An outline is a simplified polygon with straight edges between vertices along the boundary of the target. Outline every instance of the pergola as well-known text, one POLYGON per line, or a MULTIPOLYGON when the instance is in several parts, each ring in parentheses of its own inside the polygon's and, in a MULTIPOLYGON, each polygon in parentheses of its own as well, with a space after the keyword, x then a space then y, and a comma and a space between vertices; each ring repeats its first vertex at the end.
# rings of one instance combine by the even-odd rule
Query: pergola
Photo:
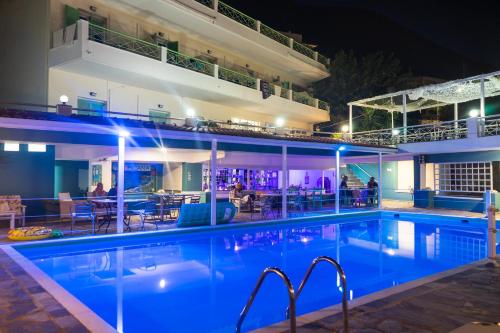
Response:
POLYGON ((394 128, 394 112, 399 112, 403 114, 403 128, 406 129, 407 125, 407 113, 447 105, 454 104, 454 121, 458 121, 458 104, 474 100, 480 100, 480 104, 479 117, 485 117, 485 98, 500 95, 500 71, 479 75, 438 84, 434 84, 420 87, 377 96, 347 103, 349 107, 349 134, 352 134, 352 112, 353 106, 380 110, 384 110, 391 113, 391 128, 394 128))

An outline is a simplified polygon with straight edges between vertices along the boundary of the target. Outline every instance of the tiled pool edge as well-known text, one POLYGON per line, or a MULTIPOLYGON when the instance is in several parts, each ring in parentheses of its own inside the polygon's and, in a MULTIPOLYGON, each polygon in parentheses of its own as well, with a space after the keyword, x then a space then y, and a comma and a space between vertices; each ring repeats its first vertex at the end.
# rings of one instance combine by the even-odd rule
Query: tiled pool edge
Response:
MULTIPOLYGON (((349 311, 357 307, 395 295, 436 281, 468 270, 472 268, 477 267, 489 262, 488 258, 483 260, 477 261, 461 266, 415 280, 405 283, 357 298, 349 302, 349 311)), ((340 313, 342 310, 341 303, 302 315, 297 317, 297 328, 340 313)), ((285 320, 269 326, 250 331, 252 333, 281 333, 289 331, 289 320, 285 320)))
POLYGON ((73 316, 85 326, 90 332, 101 333, 106 333, 117 332, 114 328, 106 322, 75 297, 47 275, 26 258, 9 245, 2 245, 0 248, 31 277, 41 286, 73 316))

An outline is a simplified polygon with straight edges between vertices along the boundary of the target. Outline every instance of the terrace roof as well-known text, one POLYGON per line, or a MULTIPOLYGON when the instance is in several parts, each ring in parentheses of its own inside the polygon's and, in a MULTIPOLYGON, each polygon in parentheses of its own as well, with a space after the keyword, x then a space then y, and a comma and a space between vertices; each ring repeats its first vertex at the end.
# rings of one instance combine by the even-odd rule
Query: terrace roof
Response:
POLYGON ((481 98, 481 82, 484 82, 484 97, 500 96, 500 71, 494 72, 437 84, 434 84, 373 97, 359 100, 348 103, 348 105, 381 110, 385 110, 391 112, 404 112, 403 107, 403 96, 406 96, 406 112, 416 111, 450 104, 461 103, 481 98))
MULTIPOLYGON (((6 118, 41 121, 52 121, 79 128, 87 127, 93 130, 112 127, 126 127, 134 135, 134 129, 141 133, 135 140, 140 145, 151 146, 150 141, 157 145, 157 140, 159 136, 171 139, 175 137, 177 141, 186 140, 193 141, 193 148, 209 149, 209 140, 216 137, 224 149, 238 151, 273 152, 273 146, 286 145, 291 148, 291 153, 297 148, 296 152, 307 155, 320 154, 319 151, 328 148, 332 149, 336 146, 345 145, 350 153, 356 152, 360 155, 381 152, 388 153, 396 151, 392 148, 363 144, 354 144, 348 141, 324 136, 293 136, 259 132, 255 131, 206 126, 198 127, 178 126, 147 121, 110 117, 77 115, 65 116, 51 112, 29 111, 13 109, 0 109, 0 117, 6 118), (155 138, 147 138, 146 132, 154 133, 155 138)), ((106 132, 89 137, 85 137, 84 132, 75 131, 73 134, 74 138, 70 138, 72 134, 67 132, 64 137, 57 135, 58 140, 73 140, 73 143, 100 144, 106 144, 117 141, 106 137, 106 132)), ((45 126, 46 130, 62 130, 62 125, 45 126)), ((34 129, 40 132, 44 128, 37 125, 34 129)), ((9 125, 11 131, 21 128, 9 125)), ((117 137, 108 133, 108 137, 117 137)), ((190 148, 189 144, 183 148, 190 148)), ((50 142, 45 134, 46 141, 50 142)), ((182 143, 177 146, 182 148, 182 143)))

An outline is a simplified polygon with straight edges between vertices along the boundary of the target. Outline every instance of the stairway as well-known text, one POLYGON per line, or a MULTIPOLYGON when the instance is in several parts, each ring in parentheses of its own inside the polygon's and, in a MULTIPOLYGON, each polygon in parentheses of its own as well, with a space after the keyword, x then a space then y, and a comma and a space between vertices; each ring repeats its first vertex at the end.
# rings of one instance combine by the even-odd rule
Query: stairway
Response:
POLYGON ((352 169, 348 166, 347 167, 342 169, 342 173, 341 176, 346 175, 347 175, 348 179, 348 187, 351 188, 356 188, 365 187, 366 185, 353 173, 352 169))

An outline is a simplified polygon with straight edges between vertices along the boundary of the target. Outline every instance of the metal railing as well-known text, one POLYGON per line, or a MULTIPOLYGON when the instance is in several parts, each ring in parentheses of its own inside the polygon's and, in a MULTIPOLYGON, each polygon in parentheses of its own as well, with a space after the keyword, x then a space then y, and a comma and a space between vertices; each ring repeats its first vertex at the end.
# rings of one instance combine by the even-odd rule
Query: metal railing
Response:
POLYGON ((311 97, 299 92, 293 91, 292 94, 292 100, 299 103, 315 107, 315 102, 314 98, 311 97))
POLYGON ((287 288, 288 295, 289 299, 289 309, 290 329, 290 333, 296 333, 296 317, 295 296, 294 289, 292 284, 290 280, 286 274, 278 268, 273 267, 269 267, 264 270, 261 274, 248 300, 241 313, 238 321, 236 327, 236 333, 241 333, 241 327, 253 303, 256 296, 259 291, 262 284, 267 276, 271 274, 276 274, 284 283, 287 288))
POLYGON ((257 79, 238 72, 234 71, 221 67, 219 67, 218 74, 218 78, 227 81, 240 85, 254 89, 258 88, 257 87, 257 79))
POLYGON ((330 111, 330 107, 329 103, 326 102, 321 100, 318 100, 318 108, 323 110, 330 111))
POLYGON ((210 8, 214 8, 214 4, 213 0, 194 0, 210 8))
POLYGON ((95 24, 89 22, 89 40, 90 40, 124 50, 144 56, 154 59, 159 60, 161 59, 161 47, 129 35, 110 30, 95 24))
POLYGON ((319 62, 326 66, 327 68, 330 64, 330 59, 318 53, 318 62, 319 62))
POLYGON ((166 62, 173 65, 177 66, 194 71, 204 74, 212 76, 214 75, 214 65, 208 62, 192 57, 188 56, 172 50, 168 49, 167 52, 167 57, 166 62))
MULTIPOLYGON (((321 262, 326 262, 330 264, 335 267, 338 274, 340 278, 342 290, 342 301, 343 323, 344 328, 342 332, 349 332, 348 308, 347 291, 347 287, 346 276, 342 268, 338 262, 330 257, 326 256, 319 256, 313 260, 300 284, 295 295, 295 305, 301 293, 308 281, 315 267, 321 262)), ((288 319, 292 315, 290 310, 291 309, 287 308, 286 312, 286 316, 288 319)))
POLYGON ((312 59, 314 59, 314 51, 310 48, 298 42, 294 41, 293 44, 293 49, 306 56, 312 59))
POLYGON ((288 47, 290 43, 290 38, 287 36, 275 30, 264 24, 261 24, 260 30, 261 34, 262 34, 288 47))
POLYGON ((218 9, 217 7, 218 12, 225 16, 246 26, 249 28, 257 31, 257 20, 256 20, 249 16, 224 3, 220 1, 218 3, 218 9))
POLYGON ((281 87, 280 96, 282 98, 288 99, 289 97, 289 91, 291 90, 283 87, 281 87))
POLYGON ((460 120, 456 121, 449 121, 426 125, 409 126, 405 128, 399 128, 370 131, 357 132, 353 133, 351 141, 357 143, 362 143, 378 145, 395 145, 403 143, 428 142, 433 141, 439 141, 459 139, 467 137, 467 124, 466 120, 460 120))
POLYGON ((495 116, 490 116, 479 119, 478 120, 479 125, 479 129, 478 133, 480 133, 480 136, 489 136, 500 135, 500 115, 493 115, 495 116))

